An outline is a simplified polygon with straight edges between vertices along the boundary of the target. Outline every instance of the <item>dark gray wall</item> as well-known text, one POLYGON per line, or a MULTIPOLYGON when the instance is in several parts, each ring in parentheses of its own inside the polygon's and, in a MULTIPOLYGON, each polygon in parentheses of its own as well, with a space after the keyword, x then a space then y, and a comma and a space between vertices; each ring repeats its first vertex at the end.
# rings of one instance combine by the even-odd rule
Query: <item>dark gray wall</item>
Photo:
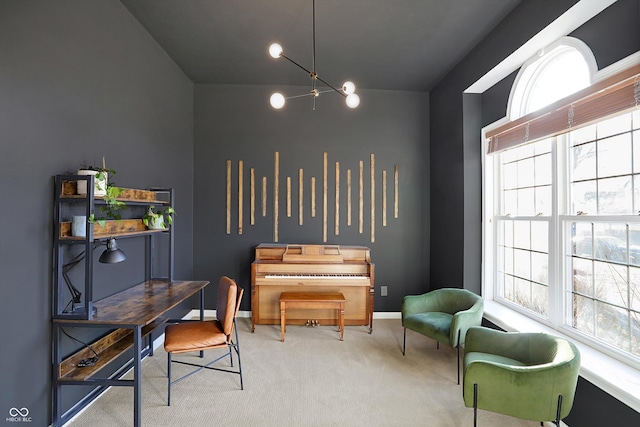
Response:
MULTIPOLYGON (((0 236, 1 341, 0 364, 0 424, 4 424, 11 407, 29 408, 32 425, 43 426, 50 424, 51 368, 50 344, 53 175, 76 169, 83 164, 99 164, 104 155, 109 166, 117 170, 116 184, 128 187, 168 186, 176 188, 176 268, 178 277, 190 278, 192 274, 192 239, 193 85, 117 0, 90 1, 74 0, 41 1, 3 0, 0 4, 0 195, 3 209, 0 236)), ((96 272, 105 276, 96 286, 97 295, 108 295, 122 286, 133 285, 145 271, 137 254, 138 244, 130 239, 119 242, 130 258, 112 269, 102 268, 96 272)), ((67 403, 79 397, 78 391, 66 388, 67 403)))
POLYGON ((481 194, 481 171, 479 167, 481 157, 480 126, 479 115, 463 108, 463 91, 506 57, 575 3, 575 0, 523 0, 487 37, 430 92, 431 200, 431 247, 439 249, 431 252, 430 288, 434 289, 449 286, 479 289, 481 280, 477 263, 481 249, 481 199, 476 195, 481 194), (472 119, 465 126, 464 115, 472 119), (478 135, 475 139, 468 135, 478 135))
MULTIPOLYGON (((428 241, 422 237, 428 235, 429 217, 421 205, 424 198, 428 200, 429 188, 424 182, 428 166, 424 159, 428 144, 428 95, 423 93, 383 91, 362 91, 361 104, 356 110, 349 110, 340 96, 332 92, 318 97, 316 110, 312 111, 309 98, 291 100, 282 111, 271 110, 268 103, 269 96, 276 88, 252 86, 197 85, 195 99, 195 222, 198 232, 194 238, 194 270, 196 276, 214 281, 223 274, 236 278, 248 292, 250 285, 250 268, 256 244, 273 241, 273 201, 274 151, 280 156, 279 243, 322 243, 322 152, 328 152, 328 243, 370 246, 376 273, 376 311, 398 311, 403 295, 424 290, 428 275, 428 241), (370 242, 369 188, 369 157, 372 152, 376 157, 376 242, 370 242), (357 210, 359 160, 364 160, 364 233, 358 233, 357 210), (226 235, 226 160, 232 160, 232 234, 226 235), (244 225, 242 235, 238 234, 238 163, 244 161, 244 225), (334 229, 335 164, 340 161, 340 233, 336 237, 334 229), (255 168, 257 213, 255 226, 249 224, 249 175, 251 167, 255 168), (298 225, 298 168, 304 169, 305 186, 303 226, 298 225), (352 170, 352 226, 346 226, 346 169, 352 170), (399 219, 393 218, 393 172, 395 164, 399 166, 399 219), (387 170, 388 208, 387 227, 382 226, 382 169, 387 170), (262 217, 260 184, 263 176, 268 178, 268 217, 262 217), (316 176, 317 217, 310 217, 309 179, 316 176), (292 176, 292 217, 286 217, 286 176, 292 176), (388 285, 388 297, 380 297, 380 285, 388 285)), ((308 87, 280 87, 284 92, 291 94, 308 93, 308 87)), ((208 292, 207 305, 213 306, 215 294, 208 292)), ((241 307, 249 310, 250 292, 241 307)))
MULTIPOLYGON (((431 211, 432 231, 431 246, 443 251, 432 251, 431 264, 431 288, 441 287, 447 277, 464 276, 464 287, 473 290, 480 289, 479 266, 474 262, 482 254, 478 238, 481 234, 481 200, 477 196, 481 191, 481 128, 505 116, 509 92, 515 77, 515 72, 484 93, 479 101, 476 95, 463 95, 464 90, 512 51, 572 5, 575 1, 539 1, 525 0, 430 93, 432 207, 431 211)), ((571 34, 587 43, 592 48, 600 69, 635 52, 640 49, 640 2, 636 0, 620 0, 571 34)), ((616 423, 623 425, 639 425, 639 414, 580 377, 573 411, 564 421, 571 426, 601 426, 607 415, 615 414, 616 423)))
POLYGON ((464 267, 463 272, 463 287, 480 295, 481 294, 482 236, 481 230, 478 226, 478 219, 482 216, 477 208, 482 206, 481 176, 482 172, 482 165, 478 161, 478 135, 477 130, 481 123, 482 110, 481 106, 482 96, 478 94, 463 94, 463 120, 464 124, 463 141, 463 150, 464 176, 463 183, 465 208, 463 212, 464 223, 463 228, 465 230, 463 252, 464 267))

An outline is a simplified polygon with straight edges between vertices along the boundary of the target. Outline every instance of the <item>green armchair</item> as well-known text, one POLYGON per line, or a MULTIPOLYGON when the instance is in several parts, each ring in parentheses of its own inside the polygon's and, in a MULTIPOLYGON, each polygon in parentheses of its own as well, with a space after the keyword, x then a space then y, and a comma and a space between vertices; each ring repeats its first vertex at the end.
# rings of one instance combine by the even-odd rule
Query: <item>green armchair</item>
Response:
POLYGON ((404 328, 403 347, 403 356, 406 351, 406 330, 409 329, 436 340, 438 349, 440 341, 457 349, 458 365, 458 385, 460 381, 460 345, 464 343, 466 333, 469 327, 481 325, 484 305, 482 298, 476 294, 465 289, 443 288, 420 295, 405 296, 401 305, 402 323, 404 328))
POLYGON ((543 333, 528 333, 506 332, 480 327, 469 328, 466 338, 464 364, 463 395, 465 406, 474 408, 474 426, 477 426, 477 412, 478 408, 523 419, 538 421, 553 421, 558 426, 561 419, 568 415, 573 404, 580 364, 580 354, 574 344, 564 339, 543 333))

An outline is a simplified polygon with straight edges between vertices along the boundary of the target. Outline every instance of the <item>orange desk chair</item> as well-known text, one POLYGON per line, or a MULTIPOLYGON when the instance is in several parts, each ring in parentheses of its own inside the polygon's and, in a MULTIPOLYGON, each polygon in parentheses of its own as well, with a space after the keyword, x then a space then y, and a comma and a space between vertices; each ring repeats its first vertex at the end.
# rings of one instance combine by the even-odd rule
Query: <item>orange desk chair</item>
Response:
POLYGON ((242 373, 236 319, 243 293, 243 289, 239 287, 233 279, 223 276, 220 280, 218 290, 216 313, 217 319, 206 321, 188 321, 167 326, 165 330, 165 338, 164 347, 168 356, 167 370, 168 374, 168 395, 167 402, 170 407, 171 386, 203 369, 209 369, 236 374, 240 375, 240 385, 243 390, 242 373), (190 363, 182 361, 172 360, 172 354, 200 351, 203 358, 203 350, 226 348, 227 352, 214 360, 204 365, 190 363), (172 362, 193 366, 197 369, 173 381, 171 379, 171 370, 172 362), (233 365, 233 359, 232 348, 236 352, 238 359, 238 370, 227 369, 209 366, 229 356, 231 368, 233 365), (235 331, 235 342, 232 337, 235 331))

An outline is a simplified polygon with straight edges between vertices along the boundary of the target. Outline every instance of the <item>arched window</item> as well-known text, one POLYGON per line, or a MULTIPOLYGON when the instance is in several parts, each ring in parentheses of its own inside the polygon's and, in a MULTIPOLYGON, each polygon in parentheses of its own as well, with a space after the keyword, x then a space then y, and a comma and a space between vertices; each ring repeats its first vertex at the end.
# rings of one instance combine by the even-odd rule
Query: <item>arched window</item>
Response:
POLYGON ((575 38, 565 37, 545 49, 540 50, 537 57, 531 59, 523 65, 514 83, 511 93, 508 106, 508 118, 513 120, 540 109, 556 101, 572 94, 590 85, 593 76, 597 69, 596 61, 591 51, 585 43, 575 38))

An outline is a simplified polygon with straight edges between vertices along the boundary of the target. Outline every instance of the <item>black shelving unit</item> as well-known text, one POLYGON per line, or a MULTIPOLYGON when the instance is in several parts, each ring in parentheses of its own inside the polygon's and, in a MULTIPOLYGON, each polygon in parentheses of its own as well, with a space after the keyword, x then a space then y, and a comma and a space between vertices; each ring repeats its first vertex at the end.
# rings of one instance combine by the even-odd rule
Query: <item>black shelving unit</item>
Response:
MULTIPOLYGON (((100 207, 106 203, 103 198, 95 195, 95 177, 90 175, 55 175, 54 181, 53 233, 52 330, 52 426, 63 425, 110 386, 131 386, 134 390, 134 425, 141 426, 141 359, 147 355, 153 355, 153 332, 168 320, 162 316, 176 304, 200 291, 201 308, 204 301, 203 289, 209 282, 174 281, 174 236, 173 225, 165 230, 146 230, 141 218, 121 219, 134 225, 132 229, 118 230, 107 234, 95 232, 93 224, 87 223, 85 237, 71 236, 71 219, 72 215, 99 216, 100 207), (145 238, 144 274, 145 280, 113 295, 94 301, 94 250, 106 247, 106 242, 113 239, 145 238), (70 351, 64 350, 62 344, 64 327, 110 330, 91 343, 98 355, 92 363, 86 366, 84 360, 93 358, 87 346, 70 351), (62 387, 78 385, 96 387, 80 401, 64 412, 62 406, 62 387), (133 358, 123 364, 102 370, 133 348, 133 358), (83 275, 68 287, 64 276, 72 270, 83 275), (87 195, 76 195, 77 181, 87 181, 87 195), (166 276, 157 275, 154 266, 161 267, 166 256, 166 276), (121 377, 133 367, 134 379, 128 380, 121 377), (162 246, 157 241, 161 236, 162 246)), ((173 190, 169 188, 155 188, 147 190, 126 189, 120 200, 126 203, 122 216, 131 216, 144 211, 150 205, 165 206, 174 204, 173 190)))
MULTIPOLYGON (((94 186, 95 178, 91 175, 55 175, 55 182, 53 220, 53 280, 52 311, 54 319, 91 319, 93 314, 93 279, 94 251, 99 248, 105 248, 107 240, 111 238, 119 239, 144 237, 146 241, 145 268, 145 280, 160 279, 171 281, 174 276, 174 236, 173 227, 164 230, 140 230, 114 233, 95 237, 93 224, 88 223, 86 229, 86 237, 75 237, 70 235, 70 217, 73 212, 88 218, 92 215, 97 215, 96 210, 106 202, 100 197, 95 195, 94 186), (73 269, 84 269, 84 280, 76 285, 81 285, 82 302, 74 304, 72 294, 65 282, 65 268, 74 257, 70 257, 71 247, 83 247, 79 256, 84 256, 73 269), (153 269, 158 255, 156 237, 160 234, 168 234, 168 252, 162 255, 166 257, 166 276, 158 276, 153 269), (72 194, 69 190, 74 188, 76 181, 87 181, 87 195, 72 194)), ((173 206, 173 188, 153 188, 145 191, 155 192, 157 200, 118 199, 126 202, 127 208, 136 206, 163 205, 173 206)))

